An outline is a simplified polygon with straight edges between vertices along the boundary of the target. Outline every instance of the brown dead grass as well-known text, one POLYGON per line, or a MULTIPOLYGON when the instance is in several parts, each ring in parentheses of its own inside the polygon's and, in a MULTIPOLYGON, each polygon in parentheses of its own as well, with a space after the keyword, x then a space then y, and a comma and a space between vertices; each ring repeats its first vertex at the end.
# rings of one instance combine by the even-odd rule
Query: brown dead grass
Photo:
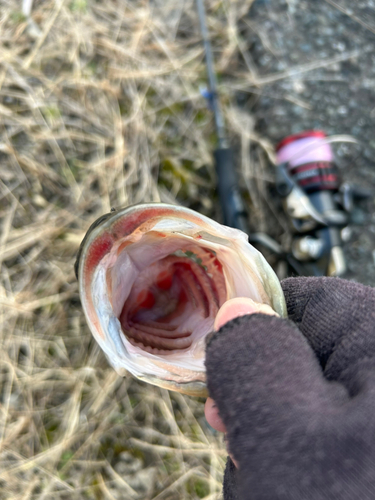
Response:
MULTIPOLYGON (((0 341, 0 499, 150 499, 217 498, 220 493, 225 454, 221 438, 208 427, 204 419, 202 402, 117 376, 91 337, 80 307, 73 265, 78 246, 90 223, 112 207, 149 201, 183 202, 206 213, 216 214, 213 202, 214 176, 211 162, 212 118, 198 89, 205 76, 198 21, 194 2, 126 0, 93 1, 85 0, 35 0, 29 20, 21 15, 21 0, 0 0, 0 215, 2 221, 0 235, 1 284, 0 289, 1 332, 0 341)), ((252 0, 227 2, 209 1, 209 20, 218 68, 225 79, 235 70, 241 49, 235 26, 246 13, 252 0)), ((222 92, 226 116, 239 135, 245 157, 253 123, 241 124, 244 118, 233 112, 231 97, 222 92)), ((248 164, 247 176, 257 175, 248 164)))

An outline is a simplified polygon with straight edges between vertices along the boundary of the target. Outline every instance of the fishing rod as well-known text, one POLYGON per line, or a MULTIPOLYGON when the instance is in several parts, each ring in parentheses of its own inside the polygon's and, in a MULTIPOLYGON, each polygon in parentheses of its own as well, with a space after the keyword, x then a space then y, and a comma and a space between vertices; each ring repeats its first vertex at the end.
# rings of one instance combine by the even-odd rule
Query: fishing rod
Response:
POLYGON ((197 0, 197 5, 200 24, 204 47, 209 87, 206 97, 213 112, 217 139, 217 146, 214 152, 215 165, 218 183, 217 185, 223 213, 224 224, 241 230, 249 235, 249 230, 247 212, 240 193, 237 175, 234 167, 233 154, 228 142, 226 135, 224 121, 218 96, 216 75, 214 67, 212 51, 206 21, 206 14, 203 0, 197 0))
POLYGON ((197 7, 204 48, 209 88, 205 95, 213 112, 217 139, 217 146, 213 153, 217 178, 217 187, 223 214, 224 224, 241 230, 247 234, 250 243, 268 249, 280 259, 286 261, 291 272, 300 275, 343 275, 347 269, 343 249, 342 229, 348 226, 354 202, 371 197, 371 192, 346 184, 340 185, 332 151, 329 146, 330 140, 322 131, 307 131, 287 137, 277 146, 276 181, 276 190, 283 202, 284 209, 292 224, 295 234, 290 252, 285 252, 279 243, 267 234, 260 232, 250 232, 247 210, 242 198, 232 152, 227 137, 217 89, 217 80, 209 35, 207 27, 204 0, 197 0, 197 7))

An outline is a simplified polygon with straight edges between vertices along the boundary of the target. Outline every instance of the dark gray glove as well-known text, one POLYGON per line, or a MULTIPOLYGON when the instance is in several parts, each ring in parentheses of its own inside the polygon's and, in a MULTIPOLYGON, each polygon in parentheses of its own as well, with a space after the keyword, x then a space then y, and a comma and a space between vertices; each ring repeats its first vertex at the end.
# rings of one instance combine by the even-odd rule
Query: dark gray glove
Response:
POLYGON ((258 314, 234 319, 210 336, 207 343, 206 363, 209 394, 216 402, 221 417, 226 427, 229 450, 238 464, 237 470, 229 458, 224 479, 224 500, 240 499, 263 500, 375 499, 375 289, 336 278, 290 278, 281 283, 286 297, 289 320, 258 314))

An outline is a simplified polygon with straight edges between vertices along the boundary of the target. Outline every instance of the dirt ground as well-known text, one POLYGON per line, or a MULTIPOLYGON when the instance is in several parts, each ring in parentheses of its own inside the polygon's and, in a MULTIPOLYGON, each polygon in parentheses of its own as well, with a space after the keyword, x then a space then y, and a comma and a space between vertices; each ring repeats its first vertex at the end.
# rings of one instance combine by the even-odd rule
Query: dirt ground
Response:
MULTIPOLYGON (((205 423, 202 401, 148 386, 131 378, 119 379, 94 341, 83 316, 73 266, 79 245, 91 222, 114 206, 153 201, 181 203, 216 218, 221 218, 215 191, 215 174, 211 154, 214 146, 213 117, 200 91, 207 81, 195 2, 168 0, 34 0, 30 16, 21 12, 21 0, 0 0, 0 316, 0 498, 10 500, 219 499, 226 454, 222 438, 205 423)), ((206 2, 219 84, 219 90, 228 131, 233 142, 254 229, 269 230, 285 244, 290 240, 290 230, 272 200, 274 144, 287 135, 304 129, 322 128, 330 135, 343 134, 354 136, 359 144, 340 143, 334 147, 343 179, 375 190, 373 122, 375 118, 375 58, 374 54, 375 8, 374 1, 240 0, 206 2)), ((375 286, 375 209, 373 197, 355 211, 351 239, 345 246, 351 279, 375 286)))

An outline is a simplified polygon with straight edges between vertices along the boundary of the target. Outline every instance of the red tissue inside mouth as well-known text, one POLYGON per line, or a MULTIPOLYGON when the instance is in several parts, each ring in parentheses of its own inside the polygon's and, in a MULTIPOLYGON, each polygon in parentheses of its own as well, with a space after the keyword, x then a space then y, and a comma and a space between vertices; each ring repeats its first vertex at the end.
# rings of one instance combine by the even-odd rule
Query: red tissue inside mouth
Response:
POLYGON ((212 316, 213 321, 221 304, 215 277, 223 287, 224 281, 221 264, 212 252, 205 250, 200 252, 203 256, 202 265, 188 257, 181 257, 174 255, 170 255, 145 269, 140 273, 124 305, 119 318, 123 331, 131 343, 149 352, 156 354, 167 354, 175 351, 189 348, 192 343, 192 331, 185 327, 183 323, 189 323, 190 315, 198 315, 202 320, 212 316), (147 289, 141 286, 147 281, 147 289), (208 267, 204 265, 206 260, 208 267))

